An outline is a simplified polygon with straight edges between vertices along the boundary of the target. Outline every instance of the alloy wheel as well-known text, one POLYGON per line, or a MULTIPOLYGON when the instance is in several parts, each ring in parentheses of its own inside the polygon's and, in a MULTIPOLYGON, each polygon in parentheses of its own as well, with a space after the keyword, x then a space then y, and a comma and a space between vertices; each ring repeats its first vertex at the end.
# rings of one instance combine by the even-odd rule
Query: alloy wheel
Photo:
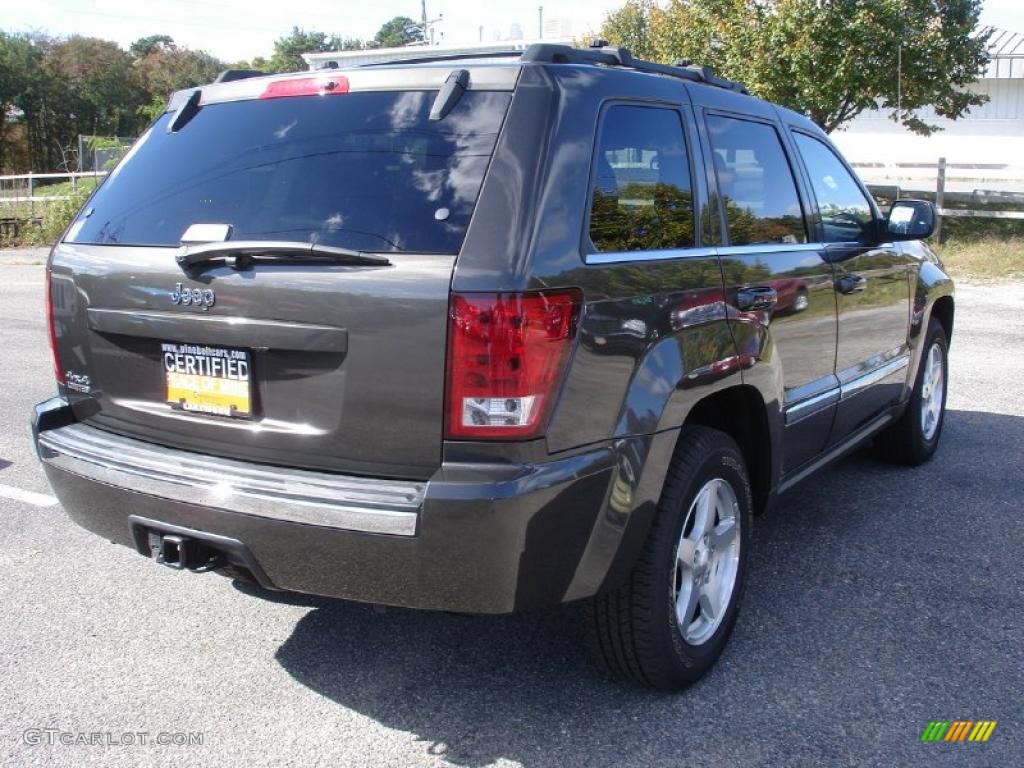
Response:
POLYGON ((676 551, 673 593, 678 627, 685 641, 692 645, 701 645, 712 636, 720 624, 729 605, 736 585, 739 563, 740 538, 739 529, 741 517, 736 495, 731 485, 725 479, 715 478, 706 483, 696 495, 687 515, 676 551))
POLYGON ((926 441, 931 441, 937 431, 941 419, 945 387, 943 357, 940 343, 934 343, 929 350, 926 360, 922 383, 920 406, 921 430, 926 441))

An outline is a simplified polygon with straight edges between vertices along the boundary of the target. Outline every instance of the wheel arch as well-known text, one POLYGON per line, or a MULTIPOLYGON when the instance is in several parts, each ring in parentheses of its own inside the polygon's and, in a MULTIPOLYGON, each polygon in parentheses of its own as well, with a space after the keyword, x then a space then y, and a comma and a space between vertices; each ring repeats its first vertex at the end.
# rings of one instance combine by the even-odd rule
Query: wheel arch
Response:
POLYGON ((952 295, 944 295, 937 298, 934 303, 931 312, 931 316, 935 318, 943 327, 945 333, 948 346, 951 341, 954 323, 955 305, 954 299, 952 295))
POLYGON ((750 385, 736 385, 710 394, 696 403, 689 413, 683 426, 698 425, 719 430, 729 435, 738 445, 745 459, 753 496, 755 513, 764 512, 773 493, 775 472, 773 460, 777 458, 777 453, 774 449, 767 408, 759 390, 750 385))

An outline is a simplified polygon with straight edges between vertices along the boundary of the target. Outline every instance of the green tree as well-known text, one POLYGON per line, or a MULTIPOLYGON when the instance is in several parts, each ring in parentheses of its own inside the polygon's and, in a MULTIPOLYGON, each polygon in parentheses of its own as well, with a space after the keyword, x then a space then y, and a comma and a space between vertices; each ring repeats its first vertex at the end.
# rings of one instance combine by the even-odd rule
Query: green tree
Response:
POLYGON ((693 204, 690 192, 672 184, 660 183, 655 184, 627 183, 613 194, 595 188, 592 205, 590 234, 598 250, 618 252, 649 249, 668 249, 694 246, 693 204))
POLYGON ((140 38, 131 44, 129 51, 131 55, 137 59, 143 58, 155 52, 176 48, 174 42, 170 36, 162 34, 155 34, 140 38))
POLYGON ((723 75, 744 82, 754 94, 803 112, 829 133, 867 109, 889 110, 894 119, 917 133, 928 134, 937 128, 921 119, 922 110, 931 107, 939 116, 956 119, 986 99, 963 89, 979 77, 987 61, 987 35, 976 31, 983 0, 671 0, 663 7, 644 0, 629 0, 625 6, 609 15, 601 34, 614 43, 633 47, 637 53, 665 62, 685 59, 708 65, 723 75), (903 74, 897 79, 897 61, 903 74))
POLYGON ((147 98, 133 70, 131 56, 113 42, 76 36, 63 40, 34 35, 5 35, 0 43, 0 56, 3 60, 3 89, 5 137, 9 118, 16 120, 27 144, 27 163, 30 168, 49 170, 67 166, 72 159, 70 151, 80 133, 134 134, 138 127, 138 108, 147 98))
POLYGON ((306 69, 305 63, 301 56, 302 53, 337 51, 342 50, 343 41, 340 37, 313 30, 308 31, 295 26, 289 34, 276 40, 274 44, 274 52, 268 63, 268 67, 271 72, 287 72, 300 71, 306 69))
POLYGON ((656 7, 653 0, 630 0, 622 7, 607 14, 601 30, 601 37, 616 45, 628 48, 635 56, 646 59, 654 59, 658 55, 653 46, 653 39, 651 27, 652 12, 656 7))
POLYGON ((368 42, 358 38, 341 38, 338 50, 344 51, 357 50, 363 50, 369 47, 368 42))
POLYGON ((164 111, 169 95, 177 90, 196 86, 211 82, 227 67, 225 63, 207 53, 177 46, 171 38, 166 36, 153 36, 136 41, 129 49, 136 54, 134 69, 148 97, 147 103, 140 107, 140 116, 147 122, 155 118, 164 111))
POLYGON ((131 56, 114 42, 93 38, 74 36, 52 43, 42 60, 42 70, 50 86, 47 98, 47 112, 57 120, 55 135, 51 137, 63 145, 71 144, 80 133, 130 135, 138 128, 138 109, 148 98, 134 70, 131 56))
POLYGON ((33 47, 28 37, 24 35, 10 34, 0 31, 0 169, 8 170, 12 169, 14 150, 14 129, 17 124, 24 123, 24 111, 33 70, 37 68, 40 55, 33 47))
POLYGON ((374 37, 374 41, 377 47, 400 47, 414 41, 422 39, 422 31, 414 20, 405 16, 396 16, 382 25, 374 37))
POLYGON ((241 60, 230 63, 227 67, 228 69, 251 70, 257 70, 265 72, 271 72, 269 60, 261 56, 257 56, 250 60, 241 60))

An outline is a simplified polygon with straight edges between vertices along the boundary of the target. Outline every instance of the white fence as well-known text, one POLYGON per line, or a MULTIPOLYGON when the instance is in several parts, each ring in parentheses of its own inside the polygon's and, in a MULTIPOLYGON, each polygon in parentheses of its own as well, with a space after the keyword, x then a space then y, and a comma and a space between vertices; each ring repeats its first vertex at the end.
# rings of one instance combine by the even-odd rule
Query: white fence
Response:
POLYGON ((893 198, 922 193, 933 195, 939 215, 934 236, 941 242, 942 236, 941 226, 943 217, 1024 220, 1024 210, 1002 210, 995 208, 946 208, 947 201, 970 204, 1024 204, 1024 166, 1011 164, 948 162, 943 156, 935 163, 905 162, 851 162, 861 178, 878 195, 882 188, 893 198))
POLYGON ((98 180, 106 175, 106 171, 94 172, 50 173, 36 173, 0 175, 0 204, 29 203, 29 204, 42 203, 71 199, 74 195, 64 194, 38 194, 51 184, 61 181, 71 181, 72 190, 76 189, 81 179, 86 178, 98 180))
MULTIPOLYGON (((1024 166, 1010 164, 947 162, 946 158, 939 158, 937 163, 851 162, 863 181, 878 192, 879 188, 888 188, 894 197, 915 192, 933 194, 940 216, 936 234, 941 237, 941 216, 1024 220, 1024 210, 970 209, 945 207, 946 198, 956 198, 958 202, 971 201, 981 203, 1024 203, 1024 166)), ((26 203, 33 209, 35 204, 72 199, 70 194, 37 194, 58 179, 69 181, 74 191, 83 177, 98 180, 106 175, 107 171, 0 175, 0 205, 26 203)), ((0 206, 0 218, 6 218, 4 208, 0 206)))
POLYGON ((941 158, 936 162, 851 162, 860 177, 869 185, 893 185, 908 191, 935 191, 940 162, 945 164, 945 189, 946 193, 970 194, 976 196, 1024 196, 1024 166, 1011 164, 958 162, 941 158))

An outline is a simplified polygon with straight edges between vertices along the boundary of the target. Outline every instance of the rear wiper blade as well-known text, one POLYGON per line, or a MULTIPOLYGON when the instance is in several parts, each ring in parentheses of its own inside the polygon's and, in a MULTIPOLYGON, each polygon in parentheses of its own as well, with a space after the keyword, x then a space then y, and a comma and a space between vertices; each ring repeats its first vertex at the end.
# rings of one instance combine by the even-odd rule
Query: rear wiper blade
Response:
POLYGON ((234 269, 243 269, 253 258, 265 258, 279 260, 293 260, 354 265, 391 266, 390 260, 382 255, 300 241, 234 241, 212 242, 181 246, 175 258, 180 267, 187 271, 199 265, 218 260, 234 259, 234 269))

